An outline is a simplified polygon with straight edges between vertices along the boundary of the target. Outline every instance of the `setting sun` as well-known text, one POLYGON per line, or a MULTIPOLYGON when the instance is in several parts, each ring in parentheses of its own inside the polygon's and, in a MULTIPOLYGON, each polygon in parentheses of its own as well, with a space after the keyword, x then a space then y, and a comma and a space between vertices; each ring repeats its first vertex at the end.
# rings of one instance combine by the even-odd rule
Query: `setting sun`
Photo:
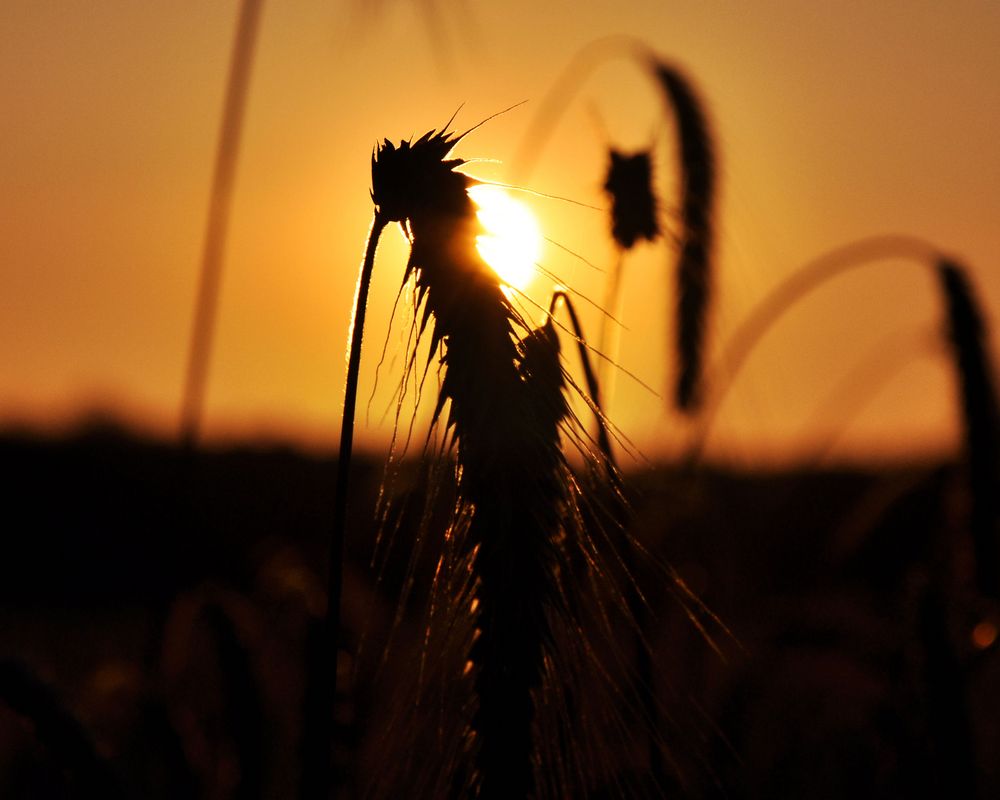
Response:
POLYGON ((531 210, 523 203, 513 198, 501 187, 479 183, 468 190, 477 207, 477 217, 488 233, 477 237, 477 247, 481 256, 496 272, 504 283, 518 290, 524 290, 536 272, 535 266, 540 256, 542 238, 538 224, 531 210))

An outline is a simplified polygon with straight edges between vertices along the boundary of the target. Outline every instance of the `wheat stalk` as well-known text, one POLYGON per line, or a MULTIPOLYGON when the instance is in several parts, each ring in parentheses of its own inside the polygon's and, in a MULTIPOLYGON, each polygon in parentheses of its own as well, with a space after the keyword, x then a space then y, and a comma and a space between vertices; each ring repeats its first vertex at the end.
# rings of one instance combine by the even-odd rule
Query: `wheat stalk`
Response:
POLYGON ((951 259, 943 258, 937 262, 937 272, 946 309, 948 338, 951 343, 962 412, 965 457, 971 496, 970 527, 975 555, 975 577, 980 593, 993 601, 1000 600, 1000 547, 998 543, 1000 476, 1000 416, 992 368, 986 345, 986 327, 972 286, 963 267, 951 259))
POLYGON ((389 221, 385 215, 376 213, 370 230, 356 290, 355 304, 349 329, 348 363, 342 423, 327 575, 327 607, 323 623, 323 632, 306 665, 306 700, 303 726, 302 771, 300 782, 300 796, 305 800, 328 800, 331 785, 330 756, 334 734, 332 712, 337 692, 337 657, 341 636, 340 614, 343 585, 343 562, 353 445, 353 438, 359 370, 368 295, 379 237, 389 221))
POLYGON ((245 108, 263 0, 242 0, 240 9, 227 86, 210 196, 209 209, 202 255, 198 292, 191 334, 182 400, 180 433, 182 445, 189 449, 196 445, 200 432, 222 272, 225 244, 245 108))
POLYGON ((919 267, 933 264, 938 257, 936 247, 923 240, 910 235, 888 234, 874 236, 855 241, 829 251, 799 267, 762 299, 736 327, 724 343, 711 368, 712 392, 707 396, 699 423, 688 449, 687 460, 693 462, 700 458, 719 409, 747 360, 761 340, 793 305, 837 276, 879 260, 902 258, 916 262, 919 267))

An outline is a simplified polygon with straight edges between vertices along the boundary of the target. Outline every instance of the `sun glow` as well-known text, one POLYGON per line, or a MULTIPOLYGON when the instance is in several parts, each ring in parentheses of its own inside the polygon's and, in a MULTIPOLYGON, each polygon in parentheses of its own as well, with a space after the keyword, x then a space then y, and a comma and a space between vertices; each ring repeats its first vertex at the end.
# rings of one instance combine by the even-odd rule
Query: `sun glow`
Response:
POLYGON ((523 291, 536 273, 536 265, 540 256, 542 241, 539 225, 531 210, 524 204, 513 198, 501 187, 483 184, 478 184, 467 190, 477 207, 477 216, 487 233, 477 237, 477 248, 480 255, 500 277, 503 282, 515 289, 523 291))

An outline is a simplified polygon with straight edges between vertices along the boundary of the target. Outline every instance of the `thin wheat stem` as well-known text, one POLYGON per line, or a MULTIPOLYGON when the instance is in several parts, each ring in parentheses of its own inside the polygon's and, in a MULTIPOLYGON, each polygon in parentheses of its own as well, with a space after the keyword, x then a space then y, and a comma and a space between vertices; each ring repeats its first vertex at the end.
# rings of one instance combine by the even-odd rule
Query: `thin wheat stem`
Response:
POLYGON ((368 295, 378 242, 389 220, 376 211, 369 233, 358 281, 349 334, 347 373, 339 452, 328 568, 328 597, 323 639, 314 659, 308 665, 306 718, 304 722, 303 764, 300 796, 305 800, 328 800, 331 782, 330 755, 333 738, 333 710, 337 689, 337 658, 340 636, 340 615, 343 575, 343 561, 359 370, 368 295))
POLYGON ((181 412, 181 440, 183 445, 190 448, 197 443, 201 428, 206 384, 216 317, 226 237, 245 107, 259 21, 263 0, 242 0, 227 87, 213 178, 202 258, 199 287, 189 349, 181 412))
POLYGON ((636 38, 625 35, 612 35, 592 41, 578 51, 538 106, 539 110, 529 126, 512 161, 515 168, 516 183, 526 183, 557 122, 585 80, 598 66, 614 57, 642 58, 649 55, 649 48, 636 38))
POLYGON ((924 703, 926 708, 928 733, 932 743, 938 792, 930 793, 976 799, 978 778, 974 733, 967 698, 967 681, 964 667, 954 645, 949 624, 949 605, 946 591, 935 581, 931 581, 917 600, 917 616, 918 634, 923 650, 924 703))
POLYGON ((970 491, 970 528, 975 556, 975 577, 978 588, 982 595, 994 601, 1000 600, 1000 548, 998 522, 1000 507, 997 497, 1000 492, 1000 417, 991 361, 987 346, 986 325, 965 269, 954 261, 943 259, 936 265, 942 293, 946 305, 948 333, 952 350, 962 414, 964 447, 970 491))

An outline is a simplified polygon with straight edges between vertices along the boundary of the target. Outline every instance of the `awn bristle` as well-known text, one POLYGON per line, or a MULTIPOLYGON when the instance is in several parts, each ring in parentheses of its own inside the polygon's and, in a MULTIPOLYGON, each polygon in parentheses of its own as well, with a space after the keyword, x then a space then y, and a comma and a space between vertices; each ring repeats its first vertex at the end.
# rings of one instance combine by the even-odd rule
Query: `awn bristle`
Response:
POLYGON ((716 188, 716 173, 713 142, 702 104, 689 80, 676 68, 651 59, 650 66, 663 90, 677 125, 680 181, 681 187, 679 246, 676 280, 677 290, 676 345, 678 357, 678 372, 675 390, 675 402, 680 411, 691 412, 698 408, 701 400, 701 378, 706 322, 711 289, 711 264, 714 242, 713 214, 716 188))
POLYGON ((963 268, 954 262, 942 259, 938 264, 938 273, 947 307, 949 337, 953 350, 962 407, 965 448, 971 492, 971 530, 974 542, 977 580, 981 592, 991 598, 1000 600, 1000 549, 998 545, 998 493, 1000 489, 1000 419, 991 365, 986 344, 986 328, 972 287, 963 268))

